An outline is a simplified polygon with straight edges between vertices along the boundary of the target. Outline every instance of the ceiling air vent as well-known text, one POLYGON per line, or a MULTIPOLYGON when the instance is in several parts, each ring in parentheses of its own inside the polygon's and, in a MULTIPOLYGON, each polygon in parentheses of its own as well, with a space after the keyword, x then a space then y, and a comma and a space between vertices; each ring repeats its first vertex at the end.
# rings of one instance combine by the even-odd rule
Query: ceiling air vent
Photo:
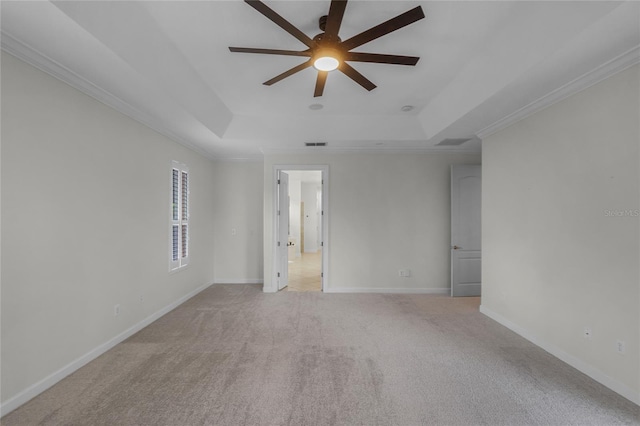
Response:
POLYGON ((434 146, 457 146, 462 144, 472 139, 473 138, 448 138, 443 140, 439 143, 434 146))
POLYGON ((327 143, 325 142, 307 142, 306 141, 305 146, 310 147, 323 147, 327 145, 327 143))

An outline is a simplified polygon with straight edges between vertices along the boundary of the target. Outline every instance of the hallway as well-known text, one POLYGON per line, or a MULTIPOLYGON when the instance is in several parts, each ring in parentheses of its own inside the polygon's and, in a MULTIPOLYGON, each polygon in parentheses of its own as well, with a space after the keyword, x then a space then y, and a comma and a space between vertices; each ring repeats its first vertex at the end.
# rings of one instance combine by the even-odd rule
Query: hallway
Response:
POLYGON ((288 279, 288 284, 287 291, 312 292, 318 292, 322 290, 321 283, 321 273, 322 251, 314 253, 303 253, 300 258, 293 258, 293 260, 289 260, 288 279))

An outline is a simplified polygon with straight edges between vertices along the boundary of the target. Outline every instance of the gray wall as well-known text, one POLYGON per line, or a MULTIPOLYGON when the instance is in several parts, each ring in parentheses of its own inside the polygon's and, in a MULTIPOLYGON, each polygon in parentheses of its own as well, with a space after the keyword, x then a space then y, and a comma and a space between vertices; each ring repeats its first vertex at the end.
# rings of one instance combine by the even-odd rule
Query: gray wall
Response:
POLYGON ((263 162, 216 162, 214 173, 215 207, 214 215, 215 231, 215 258, 214 262, 216 283, 262 283, 263 269, 263 231, 262 224, 263 196, 262 192, 263 184, 263 162))
POLYGON ((449 287, 450 207, 450 165, 456 163, 480 163, 480 154, 422 153, 393 154, 341 153, 337 154, 293 155, 266 155, 264 170, 264 243, 265 260, 264 267, 265 291, 275 291, 272 280, 273 258, 273 165, 300 165, 309 164, 329 166, 328 192, 322 195, 328 197, 329 211, 329 287, 326 291, 403 291, 446 292, 449 287), (397 271, 402 268, 412 269, 413 275, 409 278, 400 278, 397 271))
POLYGON ((640 301, 639 196, 640 192, 639 69, 635 66, 540 112, 483 141, 483 286, 482 311, 514 329, 556 355, 627 397, 640 404, 640 301), (617 340, 626 341, 626 354, 616 353, 617 340), (592 336, 588 339, 583 336, 585 327, 591 328, 592 336))
POLYGON ((1 307, 2 339, 2 401, 6 402, 153 314, 213 281, 213 167, 210 161, 13 57, 2 53, 2 272, 2 303, 1 307), (191 213, 190 265, 177 273, 169 274, 169 228, 171 165, 173 159, 190 167, 191 213), (121 315, 114 317, 115 304, 121 305, 121 315))

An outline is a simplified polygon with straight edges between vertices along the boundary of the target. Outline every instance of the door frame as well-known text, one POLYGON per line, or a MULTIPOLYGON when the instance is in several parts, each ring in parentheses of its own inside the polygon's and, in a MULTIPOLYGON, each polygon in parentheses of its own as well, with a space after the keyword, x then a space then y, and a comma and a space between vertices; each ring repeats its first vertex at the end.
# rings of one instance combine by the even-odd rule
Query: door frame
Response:
POLYGON ((283 187, 283 181, 286 181, 286 194, 278 192, 277 197, 277 202, 276 211, 279 213, 276 218, 278 223, 276 251, 278 258, 278 271, 276 281, 276 291, 279 291, 288 286, 288 239, 290 228, 290 210, 289 181, 288 173, 279 170, 276 176, 279 191, 283 187), (282 225, 286 217, 286 223, 287 227, 286 231, 283 235, 283 229, 282 225), (286 265, 286 270, 281 270, 282 264, 286 265), (285 235, 285 242, 279 239, 285 235), (286 203, 286 208, 281 204, 286 203))
POLYGON ((273 265, 272 274, 271 278, 273 283, 277 283, 277 277, 279 261, 279 251, 277 248, 279 225, 277 210, 278 187, 277 178, 280 171, 321 171, 322 217, 321 223, 322 229, 321 253, 322 257, 321 276, 321 291, 326 292, 330 289, 329 280, 329 217, 329 165, 277 164, 273 165, 272 178, 273 192, 272 207, 273 225, 272 246, 271 246, 273 265))

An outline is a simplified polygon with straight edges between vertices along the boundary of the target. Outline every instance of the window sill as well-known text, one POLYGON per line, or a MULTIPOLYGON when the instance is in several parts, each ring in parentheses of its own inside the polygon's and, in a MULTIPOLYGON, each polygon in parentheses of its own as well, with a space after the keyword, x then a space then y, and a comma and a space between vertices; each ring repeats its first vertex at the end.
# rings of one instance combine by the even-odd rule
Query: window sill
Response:
POLYGON ((189 267, 189 264, 183 266, 169 270, 169 275, 173 275, 186 269, 189 267))

